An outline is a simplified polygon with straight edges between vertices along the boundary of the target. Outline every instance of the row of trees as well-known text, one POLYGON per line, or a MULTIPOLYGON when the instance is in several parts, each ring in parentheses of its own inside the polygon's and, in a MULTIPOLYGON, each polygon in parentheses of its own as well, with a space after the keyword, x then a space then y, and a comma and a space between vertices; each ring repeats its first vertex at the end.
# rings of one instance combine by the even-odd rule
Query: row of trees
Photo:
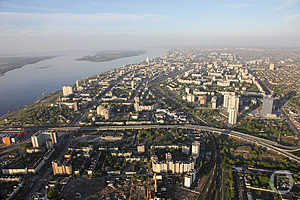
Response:
POLYGON ((295 135, 294 134, 286 122, 278 120, 270 120, 258 119, 246 118, 241 120, 239 125, 237 125, 235 129, 239 131, 245 131, 251 134, 253 134, 275 141, 277 141, 279 137, 291 136, 295 135))
POLYGON ((156 129, 154 130, 140 130, 137 135, 138 144, 139 143, 146 143, 150 145, 155 144, 165 145, 170 144, 180 144, 184 143, 191 142, 189 137, 184 136, 183 130, 179 129, 180 130, 173 129, 167 130, 169 129, 156 129))

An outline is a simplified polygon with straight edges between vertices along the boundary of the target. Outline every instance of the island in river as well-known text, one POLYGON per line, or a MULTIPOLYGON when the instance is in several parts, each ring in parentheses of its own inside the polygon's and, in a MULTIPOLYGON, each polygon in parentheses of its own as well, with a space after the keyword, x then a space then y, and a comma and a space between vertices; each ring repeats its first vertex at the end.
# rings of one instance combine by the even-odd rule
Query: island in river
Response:
POLYGON ((39 62, 43 60, 54 58, 56 56, 43 56, 39 57, 0 57, 0 75, 4 75, 7 72, 16 69, 21 68, 26 65, 31 64, 33 64, 39 62))
POLYGON ((124 51, 120 50, 111 50, 109 51, 103 51, 99 52, 94 55, 90 56, 85 56, 81 58, 80 58, 76 60, 83 61, 100 62, 102 62, 109 61, 126 57, 129 57, 141 55, 147 52, 143 50, 128 50, 124 51))

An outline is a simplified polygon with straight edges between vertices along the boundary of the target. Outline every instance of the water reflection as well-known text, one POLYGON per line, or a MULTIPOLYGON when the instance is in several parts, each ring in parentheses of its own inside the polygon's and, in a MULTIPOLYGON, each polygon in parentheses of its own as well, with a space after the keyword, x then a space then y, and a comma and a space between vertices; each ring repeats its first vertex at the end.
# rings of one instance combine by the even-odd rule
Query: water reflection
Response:
POLYGON ((85 54, 83 53, 65 56, 61 56, 22 67, 22 68, 7 72, 4 76, 0 76, 0 115, 16 109, 32 102, 38 98, 43 94, 49 93, 60 88, 64 85, 74 84, 76 80, 86 78, 95 74, 117 68, 126 64, 136 63, 145 60, 147 56, 150 58, 165 55, 167 51, 166 49, 147 49, 146 54, 105 62, 97 63, 85 61, 78 61, 74 60, 83 56, 90 55, 90 52, 85 54))

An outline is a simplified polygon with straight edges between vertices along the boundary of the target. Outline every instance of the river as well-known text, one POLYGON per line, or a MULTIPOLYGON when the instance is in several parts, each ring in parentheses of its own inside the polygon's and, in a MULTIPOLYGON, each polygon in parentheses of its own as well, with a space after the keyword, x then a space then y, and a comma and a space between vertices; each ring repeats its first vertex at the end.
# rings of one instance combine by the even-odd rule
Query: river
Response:
POLYGON ((93 54, 90 52, 73 53, 72 55, 65 55, 46 60, 44 60, 34 64, 26 65, 21 68, 10 71, 1 76, 0 77, 0 115, 7 113, 7 112, 15 110, 36 100, 40 97, 59 89, 64 85, 73 85, 76 80, 80 80, 111 69, 118 68, 126 64, 134 64, 145 60, 147 56, 151 59, 152 58, 166 55, 168 49, 154 48, 150 49, 146 49, 146 53, 142 55, 123 58, 106 62, 98 62, 80 61, 74 60, 80 57, 93 54))

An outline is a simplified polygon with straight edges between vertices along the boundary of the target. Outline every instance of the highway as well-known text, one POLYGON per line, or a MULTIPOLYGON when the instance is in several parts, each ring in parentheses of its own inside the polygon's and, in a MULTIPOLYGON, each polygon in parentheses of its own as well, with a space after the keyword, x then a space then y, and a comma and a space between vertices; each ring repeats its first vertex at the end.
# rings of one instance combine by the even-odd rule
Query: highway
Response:
POLYGON ((289 152, 300 150, 299 148, 291 149, 291 147, 282 146, 275 142, 247 134, 235 131, 232 131, 228 129, 221 129, 207 126, 193 125, 187 124, 185 125, 140 125, 118 126, 110 126, 88 127, 66 127, 52 128, 52 130, 63 131, 102 131, 109 130, 113 131, 122 130, 132 130, 151 129, 155 129, 162 128, 169 129, 173 128, 182 129, 197 130, 201 130, 208 131, 213 133, 227 135, 227 136, 243 140, 266 148, 272 151, 284 156, 300 164, 300 158, 289 152))

